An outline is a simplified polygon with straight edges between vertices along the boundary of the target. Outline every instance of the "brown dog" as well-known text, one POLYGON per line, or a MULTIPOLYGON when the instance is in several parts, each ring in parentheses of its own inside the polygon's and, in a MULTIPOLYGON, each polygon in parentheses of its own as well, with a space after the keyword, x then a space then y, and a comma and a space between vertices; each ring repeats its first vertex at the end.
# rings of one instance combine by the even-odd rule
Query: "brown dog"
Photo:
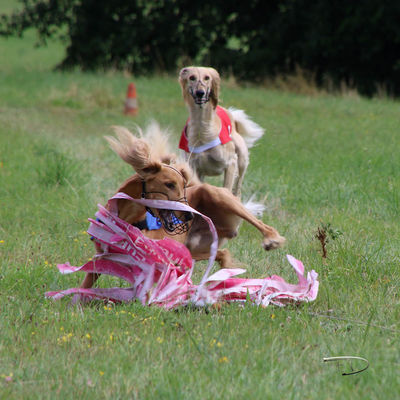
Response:
MULTIPOLYGON (((246 220, 260 231, 263 237, 263 246, 265 250, 272 250, 282 245, 285 240, 276 230, 254 217, 228 189, 214 186, 200 182, 195 178, 191 177, 191 171, 187 163, 180 163, 170 164, 174 157, 167 152, 163 154, 154 152, 145 139, 138 139, 127 130, 123 128, 115 128, 119 141, 113 138, 108 138, 109 143, 114 150, 122 159, 133 167, 136 173, 122 184, 117 192, 123 192, 134 198, 160 199, 186 202, 193 208, 211 218, 217 230, 219 242, 219 246, 237 235, 239 225, 242 219, 246 220)), ((192 221, 181 213, 176 215, 177 219, 184 222, 187 226, 191 225, 190 230, 182 230, 179 234, 175 234, 173 227, 167 225, 170 217, 157 209, 149 210, 163 222, 163 228, 152 230, 143 225, 146 215, 146 207, 130 201, 121 199, 118 202, 118 216, 133 225, 140 227, 146 236, 153 239, 160 239, 166 236, 185 244, 190 251, 193 259, 198 260, 208 259, 210 255, 210 248, 212 237, 207 224, 199 217, 195 216, 192 221)), ((233 262, 228 249, 218 249, 216 259, 223 268, 231 266, 233 262)), ((90 288, 98 276, 92 273, 88 273, 80 287, 90 288)), ((167 151, 166 146, 162 150, 167 151)))
POLYGON ((204 177, 224 174, 224 186, 240 197, 241 188, 245 173, 249 163, 249 148, 264 134, 264 130, 250 119, 242 110, 228 109, 218 106, 219 99, 220 77, 215 69, 207 67, 196 67, 192 66, 183 68, 180 72, 179 79, 184 100, 189 110, 189 119, 182 134, 179 147, 186 151, 187 159, 202 182, 204 177))

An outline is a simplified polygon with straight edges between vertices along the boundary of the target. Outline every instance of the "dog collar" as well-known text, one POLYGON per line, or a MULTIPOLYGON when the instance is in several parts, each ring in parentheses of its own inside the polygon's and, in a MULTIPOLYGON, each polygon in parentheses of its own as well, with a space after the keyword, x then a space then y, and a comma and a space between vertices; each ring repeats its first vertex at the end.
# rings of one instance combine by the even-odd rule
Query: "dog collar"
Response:
POLYGON ((189 152, 192 153, 200 153, 205 151, 209 149, 217 146, 221 144, 222 143, 220 138, 218 136, 217 138, 205 144, 200 146, 194 147, 188 145, 189 152))

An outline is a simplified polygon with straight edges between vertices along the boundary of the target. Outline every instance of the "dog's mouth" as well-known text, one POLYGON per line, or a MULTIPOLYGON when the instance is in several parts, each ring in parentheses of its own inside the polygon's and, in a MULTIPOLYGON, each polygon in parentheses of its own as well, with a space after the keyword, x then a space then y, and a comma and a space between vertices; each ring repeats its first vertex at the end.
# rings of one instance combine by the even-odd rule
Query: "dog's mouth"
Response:
POLYGON ((210 97, 210 88, 208 88, 204 91, 205 90, 193 90, 191 87, 190 92, 190 93, 194 100, 195 104, 200 105, 202 105, 206 103, 210 100, 209 95, 210 97))
POLYGON ((165 231, 171 234, 177 235, 185 233, 190 229, 193 218, 193 214, 190 212, 179 212, 179 218, 174 210, 170 210, 160 209, 158 212, 158 216, 165 231))

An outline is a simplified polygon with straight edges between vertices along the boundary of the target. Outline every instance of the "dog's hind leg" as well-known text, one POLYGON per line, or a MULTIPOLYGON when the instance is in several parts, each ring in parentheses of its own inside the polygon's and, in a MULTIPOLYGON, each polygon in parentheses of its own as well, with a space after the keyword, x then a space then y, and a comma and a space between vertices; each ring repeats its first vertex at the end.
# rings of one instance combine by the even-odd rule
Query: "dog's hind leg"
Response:
MULTIPOLYGON (((193 259, 197 261, 210 259, 210 250, 213 239, 207 223, 203 219, 198 216, 195 216, 192 226, 186 239, 185 245, 189 250, 193 259)), ((218 248, 215 260, 219 263, 221 268, 230 268, 238 264, 235 263, 228 249, 222 249, 218 248)), ((219 236, 218 247, 222 246, 227 242, 227 238, 223 236, 219 236)))
MULTIPOLYGON (((228 249, 224 248, 225 249, 218 249, 217 252, 216 256, 215 261, 217 261, 220 266, 220 268, 228 268, 237 267, 238 264, 235 262, 230 253, 228 249)), ((194 251, 192 255, 193 259, 197 261, 206 260, 208 260, 210 256, 210 252, 209 251, 205 251, 201 253, 197 253, 194 251)))
POLYGON ((237 156, 238 155, 234 154, 229 161, 226 169, 225 169, 223 186, 232 192, 235 183, 235 179, 237 172, 237 156))
POLYGON ((216 257, 216 261, 219 263, 221 268, 228 268, 237 266, 228 249, 224 248, 225 249, 218 249, 216 257))
POLYGON ((239 135, 233 135, 233 140, 235 144, 235 149, 237 156, 237 165, 238 173, 236 181, 232 191, 237 197, 241 198, 241 188, 243 181, 249 162, 249 152, 246 144, 243 138, 239 135))

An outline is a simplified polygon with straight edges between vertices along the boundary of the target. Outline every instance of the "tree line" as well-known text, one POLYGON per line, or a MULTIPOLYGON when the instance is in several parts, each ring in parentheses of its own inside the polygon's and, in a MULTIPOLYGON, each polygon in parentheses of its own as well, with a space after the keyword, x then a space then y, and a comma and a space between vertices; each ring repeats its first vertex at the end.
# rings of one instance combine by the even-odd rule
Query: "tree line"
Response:
POLYGON ((342 83, 355 88, 364 95, 372 95, 380 88, 393 95, 400 96, 400 2, 389 0, 255 0, 239 1, 205 0, 90 0, 20 0, 20 10, 0 17, 0 36, 22 35, 27 28, 36 28, 42 45, 50 37, 59 37, 66 42, 66 56, 59 68, 79 67, 85 70, 114 68, 129 70, 136 74, 145 74, 163 71, 172 72, 187 64, 211 65, 221 72, 233 73, 238 79, 259 82, 277 75, 293 73, 298 68, 311 72, 318 84, 322 85, 328 80, 337 86, 342 83))

